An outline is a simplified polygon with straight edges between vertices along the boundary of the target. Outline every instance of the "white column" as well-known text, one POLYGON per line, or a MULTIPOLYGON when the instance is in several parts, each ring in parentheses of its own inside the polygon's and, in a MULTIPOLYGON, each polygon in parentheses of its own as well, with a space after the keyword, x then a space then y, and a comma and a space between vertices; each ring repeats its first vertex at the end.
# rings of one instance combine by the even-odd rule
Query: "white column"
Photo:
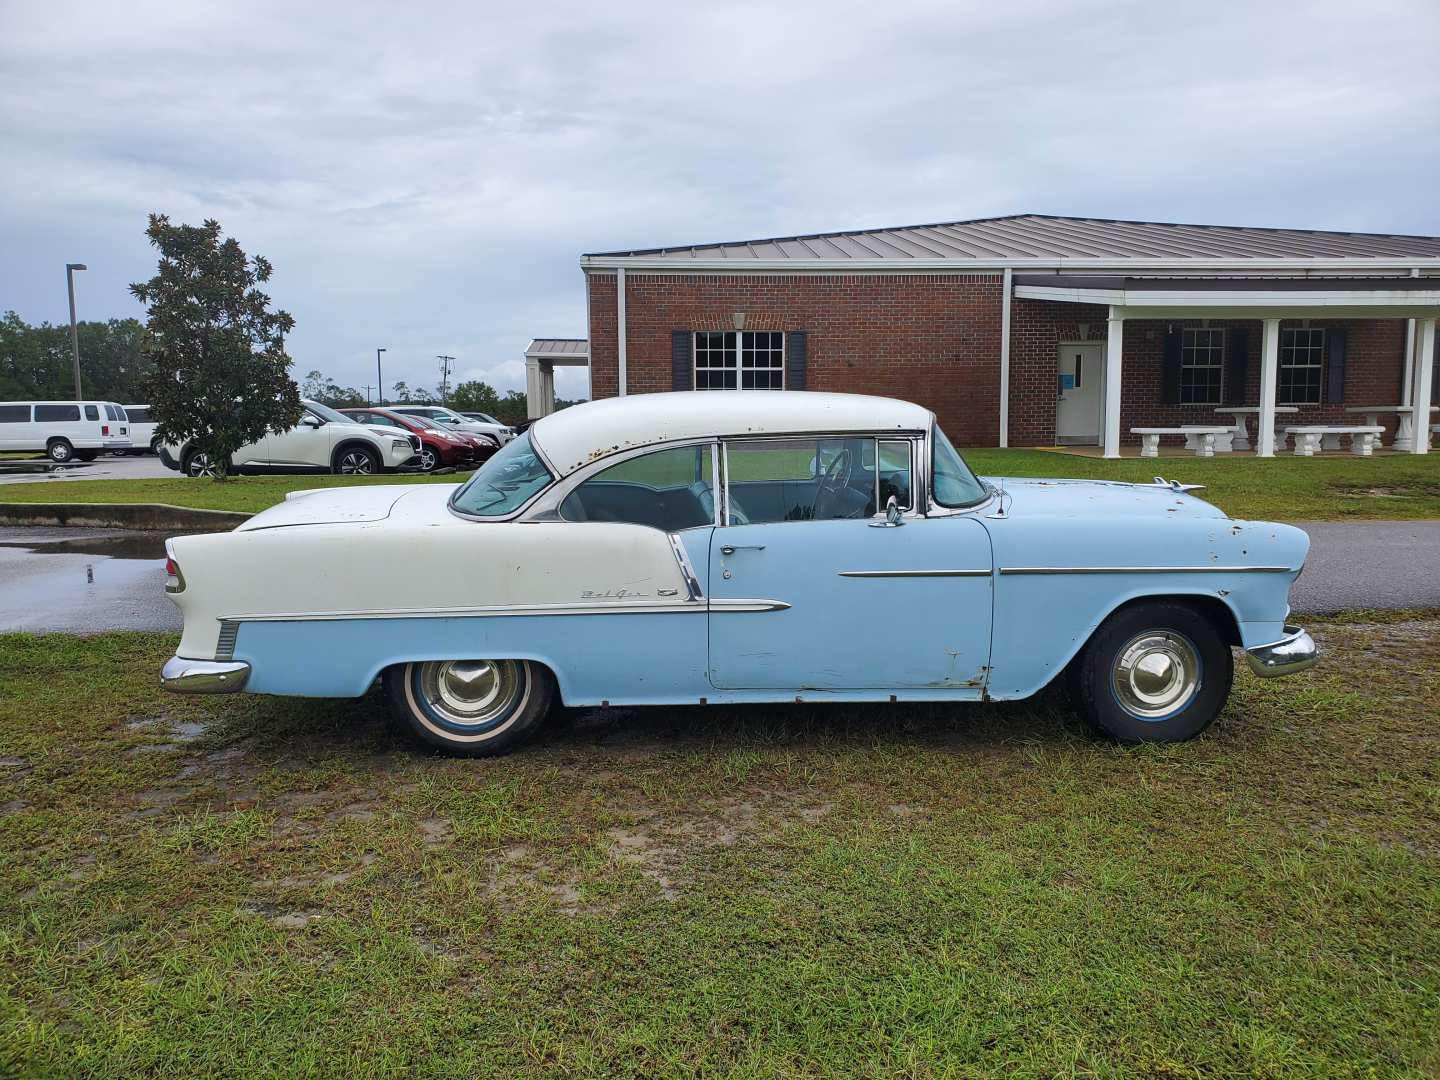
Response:
POLYGON ((999 447, 1004 448, 1008 447, 1008 436, 1010 397, 1010 343, 1011 331, 1012 269, 1007 267, 1003 272, 1000 353, 999 417, 999 447))
POLYGON ((626 316, 626 270, 622 267, 617 269, 617 364, 618 368, 617 381, 617 394, 624 397, 627 393, 627 339, 626 316))
POLYGON ((541 415, 549 415, 555 411, 555 398, 554 369, 553 365, 542 361, 539 368, 540 388, 541 415))
POLYGON ((540 361, 533 357, 526 357, 526 386, 527 418, 531 420, 537 419, 546 414, 542 409, 542 391, 540 373, 540 361))
POLYGON ((1120 434, 1121 378, 1123 353, 1123 317, 1117 308, 1112 306, 1109 310, 1106 361, 1103 457, 1108 458, 1120 458, 1120 434))
POLYGON ((1261 375, 1256 457, 1273 457, 1275 453, 1275 413, 1278 373, 1278 358, 1280 319, 1263 319, 1261 375))
POLYGON ((1417 326, 1417 320, 1412 318, 1406 321, 1401 399, 1400 404, 1405 405, 1410 404, 1413 387, 1413 364, 1415 352, 1415 341, 1417 326))
POLYGON ((1424 454, 1428 452, 1431 437, 1430 428, 1432 422, 1429 406, 1432 394, 1433 360, 1436 338, 1436 318, 1417 320, 1417 338, 1414 359, 1414 381, 1411 402, 1415 410, 1412 415, 1414 435, 1411 448, 1413 453, 1424 454))

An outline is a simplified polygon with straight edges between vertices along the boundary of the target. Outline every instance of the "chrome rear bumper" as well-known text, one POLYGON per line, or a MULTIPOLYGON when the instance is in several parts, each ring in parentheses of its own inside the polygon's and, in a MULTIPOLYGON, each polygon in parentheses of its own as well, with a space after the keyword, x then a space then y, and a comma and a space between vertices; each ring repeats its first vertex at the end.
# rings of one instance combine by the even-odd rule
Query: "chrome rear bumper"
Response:
POLYGON ((1275 642, 1247 650, 1247 657, 1251 670, 1260 677, 1277 677, 1293 674, 1307 669, 1315 665, 1319 658, 1319 650, 1311 636, 1300 627, 1287 625, 1284 628, 1285 636, 1275 642))
POLYGON ((164 689, 179 693, 213 694, 242 692, 247 682, 252 667, 246 662, 222 662, 188 659, 175 656, 164 664, 161 674, 161 684, 164 689))

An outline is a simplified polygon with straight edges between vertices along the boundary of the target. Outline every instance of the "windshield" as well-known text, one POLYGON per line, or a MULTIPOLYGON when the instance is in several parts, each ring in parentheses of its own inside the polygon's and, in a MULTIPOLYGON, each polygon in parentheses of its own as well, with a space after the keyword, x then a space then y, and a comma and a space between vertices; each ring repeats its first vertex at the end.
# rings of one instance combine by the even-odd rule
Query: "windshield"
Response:
POLYGON ((482 517, 502 517, 521 506, 552 481, 552 476, 531 445, 530 437, 527 433, 511 442, 487 460, 459 490, 453 498, 452 504, 459 512, 482 517))
POLYGON ((987 494, 986 490, 966 464, 937 424, 932 429, 932 477, 933 499, 941 506, 953 508, 971 506, 983 500, 987 494))
POLYGON ((304 403, 306 409, 327 422, 338 423, 356 423, 355 419, 317 402, 308 401, 304 403))

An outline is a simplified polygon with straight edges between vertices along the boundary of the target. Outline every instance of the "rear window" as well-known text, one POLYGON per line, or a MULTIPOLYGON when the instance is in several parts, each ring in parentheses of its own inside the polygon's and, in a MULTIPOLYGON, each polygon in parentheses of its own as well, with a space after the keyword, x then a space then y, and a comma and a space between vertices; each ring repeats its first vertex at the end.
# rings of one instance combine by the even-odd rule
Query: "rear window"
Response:
POLYGON ((35 422, 78 422, 80 418, 80 407, 77 403, 73 405, 36 405, 35 410, 35 422))
POLYGON ((148 408, 127 408, 124 410, 130 422, 135 423, 147 423, 151 422, 150 411, 148 408))
POLYGON ((30 421, 30 405, 0 405, 0 423, 25 423, 30 421))

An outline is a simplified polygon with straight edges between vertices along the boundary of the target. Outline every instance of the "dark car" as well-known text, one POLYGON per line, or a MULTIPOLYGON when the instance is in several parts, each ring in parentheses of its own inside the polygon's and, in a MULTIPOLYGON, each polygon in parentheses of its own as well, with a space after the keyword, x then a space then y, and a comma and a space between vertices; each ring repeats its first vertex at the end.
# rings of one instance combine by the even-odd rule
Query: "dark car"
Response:
POLYGON ((422 472, 431 472, 442 467, 473 468, 490 457, 498 448, 494 441, 460 432, 444 431, 427 423, 424 419, 379 408, 351 408, 339 410, 357 423, 371 425, 397 427, 418 436, 421 441, 420 468, 422 472))

